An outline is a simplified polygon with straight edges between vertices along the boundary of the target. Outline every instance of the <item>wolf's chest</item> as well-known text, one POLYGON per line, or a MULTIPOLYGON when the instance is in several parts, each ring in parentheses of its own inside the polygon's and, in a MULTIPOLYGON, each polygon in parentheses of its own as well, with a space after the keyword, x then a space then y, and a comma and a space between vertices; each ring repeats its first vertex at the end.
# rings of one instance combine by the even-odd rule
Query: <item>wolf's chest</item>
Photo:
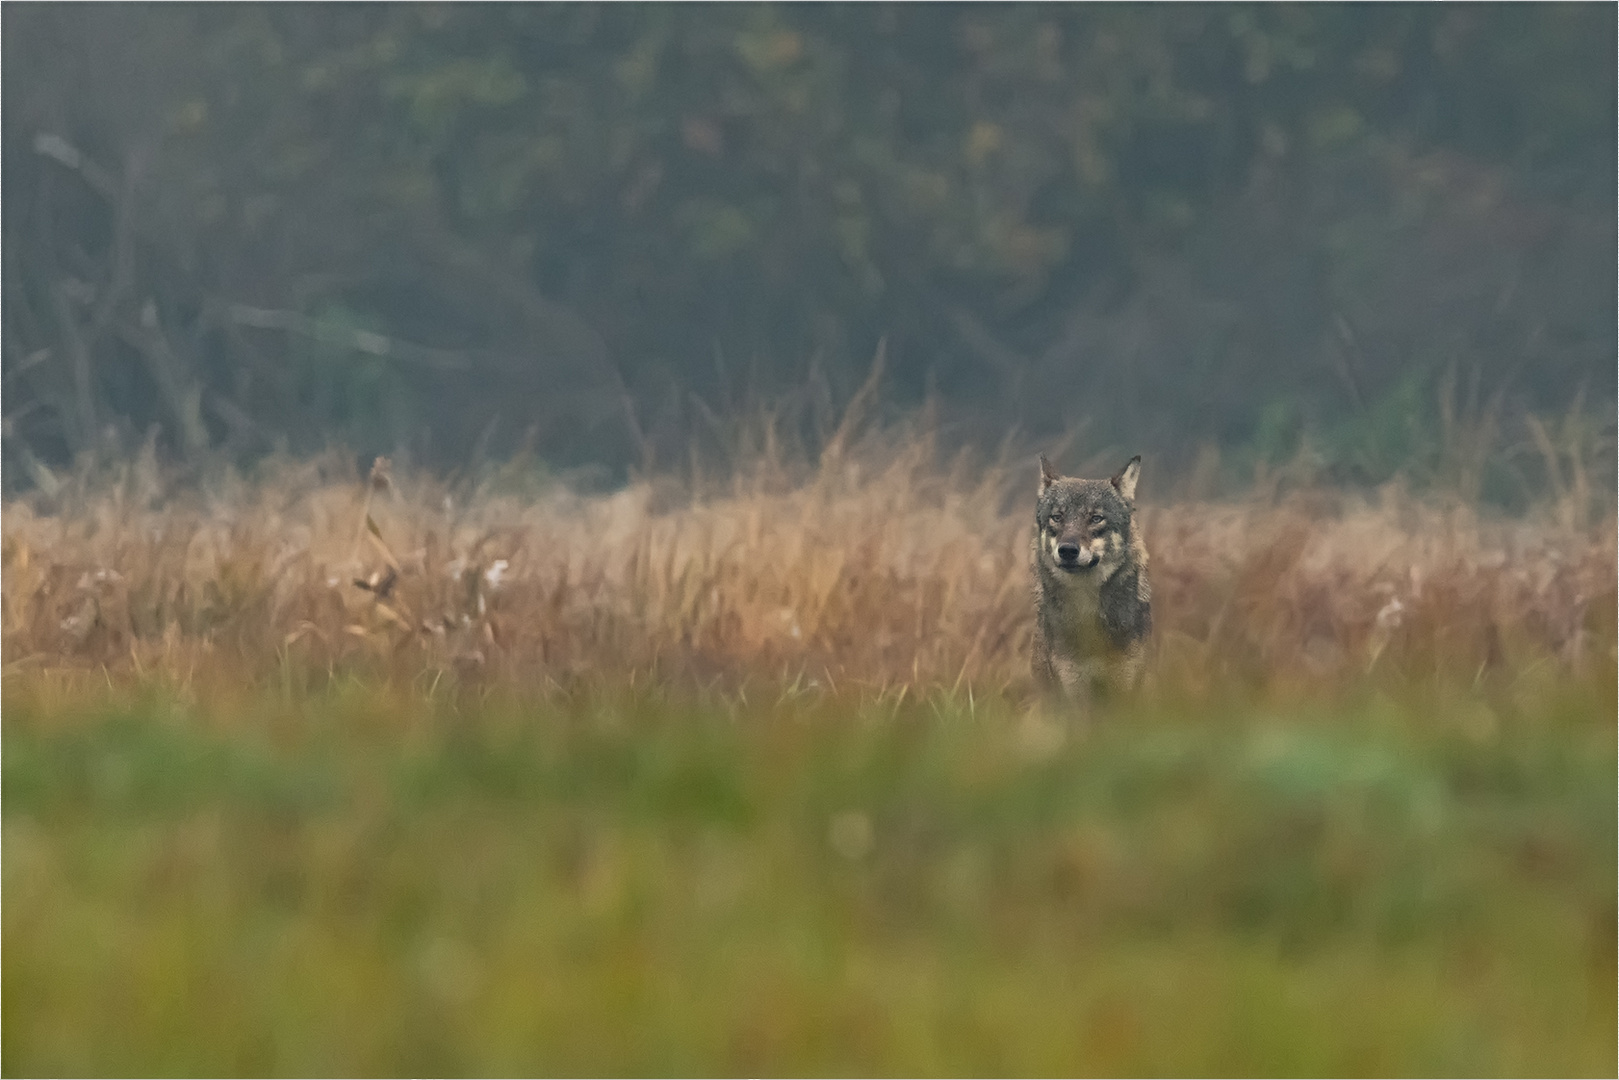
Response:
POLYGON ((1099 588, 1089 580, 1082 580, 1069 587, 1062 589, 1059 601, 1050 613, 1047 631, 1063 651, 1080 656, 1095 656, 1108 651, 1109 637, 1103 622, 1099 588))

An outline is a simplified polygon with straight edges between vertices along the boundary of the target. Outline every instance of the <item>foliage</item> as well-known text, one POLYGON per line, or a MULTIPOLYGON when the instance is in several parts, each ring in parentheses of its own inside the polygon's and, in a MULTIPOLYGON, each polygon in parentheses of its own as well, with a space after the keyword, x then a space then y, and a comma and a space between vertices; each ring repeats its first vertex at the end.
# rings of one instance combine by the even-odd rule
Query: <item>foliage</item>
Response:
POLYGON ((58 462, 96 445, 105 422, 163 426, 170 449, 312 447, 335 433, 364 448, 461 462, 473 446, 508 449, 531 424, 544 455, 558 461, 669 459, 714 414, 791 389, 835 399, 853 393, 876 341, 886 335, 897 402, 934 390, 978 431, 1018 424, 1044 436, 1092 417, 1098 437, 1178 448, 1248 440, 1269 400, 1288 400, 1310 427, 1331 428, 1416 376, 1431 381, 1454 363, 1517 406, 1562 408, 1582 384, 1599 405, 1613 399, 1613 10, 1600 6, 414 5, 18 8, 5 12, 5 354, 11 447, 58 462), (318 364, 373 374, 322 376, 355 394, 310 393, 300 353, 336 309, 356 322, 326 342, 318 364))

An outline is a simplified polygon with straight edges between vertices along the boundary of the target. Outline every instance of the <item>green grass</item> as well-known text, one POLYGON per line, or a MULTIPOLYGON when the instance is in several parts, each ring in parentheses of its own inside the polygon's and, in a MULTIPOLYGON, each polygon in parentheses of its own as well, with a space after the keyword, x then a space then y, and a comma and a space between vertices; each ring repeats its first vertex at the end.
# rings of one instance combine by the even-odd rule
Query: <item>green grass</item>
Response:
POLYGON ((50 698, 8 685, 4 748, 3 1062, 5 1074, 1247 1074, 1613 1075, 1615 1068, 1615 749, 1611 689, 1573 687, 1536 707, 1497 717, 1466 696, 1367 697, 1306 708, 1136 706, 1082 733, 1025 720, 1001 701, 676 698, 661 692, 433 702, 372 687, 182 702, 155 692, 50 698))

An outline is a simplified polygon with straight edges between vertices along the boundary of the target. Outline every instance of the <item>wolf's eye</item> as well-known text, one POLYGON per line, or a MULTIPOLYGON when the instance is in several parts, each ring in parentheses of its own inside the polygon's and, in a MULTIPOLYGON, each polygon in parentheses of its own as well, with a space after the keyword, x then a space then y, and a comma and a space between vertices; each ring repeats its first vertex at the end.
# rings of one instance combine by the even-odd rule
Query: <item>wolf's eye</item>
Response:
POLYGON ((1103 524, 1106 520, 1104 516, 1098 513, 1096 514, 1092 514, 1090 518, 1090 524, 1094 526, 1103 524))
POLYGON ((1049 523, 1056 525, 1060 525, 1064 519, 1064 514, 1060 511, 1053 511, 1049 517, 1049 523))

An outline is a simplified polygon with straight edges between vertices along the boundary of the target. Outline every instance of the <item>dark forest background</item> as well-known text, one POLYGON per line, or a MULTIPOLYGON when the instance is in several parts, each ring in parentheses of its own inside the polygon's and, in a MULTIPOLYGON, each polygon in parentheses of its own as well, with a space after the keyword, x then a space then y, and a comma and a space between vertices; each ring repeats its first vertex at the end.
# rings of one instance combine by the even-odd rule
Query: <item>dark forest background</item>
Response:
POLYGON ((1308 444, 1329 476, 1369 483, 1436 454, 1461 431, 1574 407, 1611 426, 1615 391, 1615 9, 1614 5, 639 5, 635 4, 4 5, 4 427, 11 490, 82 454, 154 440, 172 460, 237 459, 339 445, 447 468, 524 449, 554 467, 658 468, 716 443, 732 418, 767 407, 810 448, 882 359, 880 401, 893 414, 932 401, 958 442, 993 446, 1005 436, 1152 453, 1169 470, 1218 445, 1229 461, 1284 460, 1308 444))

